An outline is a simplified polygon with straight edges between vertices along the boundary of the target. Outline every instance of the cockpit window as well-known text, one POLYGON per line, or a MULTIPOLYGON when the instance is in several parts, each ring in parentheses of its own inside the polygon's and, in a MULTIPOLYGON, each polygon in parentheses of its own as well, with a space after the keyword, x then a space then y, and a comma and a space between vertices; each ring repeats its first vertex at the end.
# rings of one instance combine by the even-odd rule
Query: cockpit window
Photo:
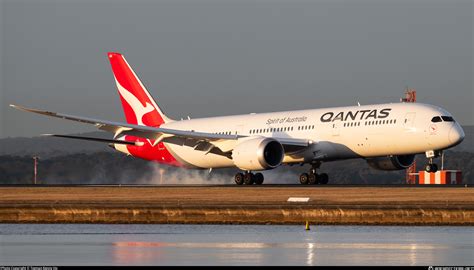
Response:
POLYGON ((442 121, 441 117, 437 116, 436 116, 432 118, 431 121, 432 122, 442 122, 442 121))
POLYGON ((453 117, 449 116, 442 116, 440 117, 444 120, 442 121, 450 122, 454 122, 454 121, 453 117))

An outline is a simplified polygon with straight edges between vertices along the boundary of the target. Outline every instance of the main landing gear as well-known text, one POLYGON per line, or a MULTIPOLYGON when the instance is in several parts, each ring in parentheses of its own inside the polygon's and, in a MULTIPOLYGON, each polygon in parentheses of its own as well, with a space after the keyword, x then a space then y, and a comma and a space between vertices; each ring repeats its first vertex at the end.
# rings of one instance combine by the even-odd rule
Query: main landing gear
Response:
POLYGON ((258 173, 254 174, 249 171, 248 172, 242 173, 240 173, 240 172, 235 175, 235 182, 237 185, 241 185, 245 184, 246 185, 250 185, 254 184, 259 185, 263 184, 264 180, 264 177, 262 173, 258 173))
POLYGON ((310 169, 309 173, 302 173, 299 178, 300 183, 303 185, 309 184, 313 185, 318 184, 327 184, 329 179, 328 180, 328 176, 326 173, 318 174, 316 172, 317 169, 319 169, 321 162, 316 162, 318 163, 313 163, 311 164, 312 168, 310 169))
POLYGON ((427 158, 428 158, 429 162, 425 167, 425 171, 428 172, 433 172, 433 173, 438 171, 438 167, 437 164, 433 163, 433 158, 437 157, 441 154, 437 151, 428 151, 425 153, 427 158))

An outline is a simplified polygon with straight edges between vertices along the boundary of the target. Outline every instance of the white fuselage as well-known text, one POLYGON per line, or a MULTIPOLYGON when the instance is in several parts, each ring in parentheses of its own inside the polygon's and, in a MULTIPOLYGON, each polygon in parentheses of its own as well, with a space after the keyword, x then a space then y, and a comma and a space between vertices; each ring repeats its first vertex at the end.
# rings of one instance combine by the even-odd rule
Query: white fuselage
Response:
MULTIPOLYGON (((162 125, 163 128, 214 133, 242 135, 252 137, 262 136, 266 137, 308 139, 313 143, 304 150, 284 155, 283 163, 296 163, 355 158, 367 158, 385 156, 414 154, 423 153, 430 150, 442 150, 458 144, 464 137, 463 130, 456 121, 446 121, 432 122, 433 117, 440 116, 452 116, 448 111, 436 106, 418 103, 391 103, 384 104, 290 111, 204 118, 170 122, 162 125)), ((235 165, 232 160, 224 156, 195 150, 191 147, 167 143, 166 146, 175 157, 190 167, 207 168, 231 167, 235 165)))

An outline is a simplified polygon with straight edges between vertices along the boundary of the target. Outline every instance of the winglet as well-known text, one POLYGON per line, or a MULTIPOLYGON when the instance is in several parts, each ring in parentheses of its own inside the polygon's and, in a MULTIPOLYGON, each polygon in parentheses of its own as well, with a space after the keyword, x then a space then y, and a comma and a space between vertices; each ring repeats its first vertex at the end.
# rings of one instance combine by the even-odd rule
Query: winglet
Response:
POLYGON ((16 109, 23 110, 23 107, 13 104, 9 104, 9 106, 16 109))
POLYGON ((10 104, 9 106, 15 109, 29 112, 33 112, 38 113, 43 112, 38 110, 37 110, 29 108, 28 108, 21 106, 13 104, 10 104))
POLYGON ((57 114, 53 112, 45 111, 29 108, 24 107, 22 106, 11 104, 9 106, 15 109, 27 112, 31 112, 35 113, 49 116, 53 116, 57 115, 57 114))

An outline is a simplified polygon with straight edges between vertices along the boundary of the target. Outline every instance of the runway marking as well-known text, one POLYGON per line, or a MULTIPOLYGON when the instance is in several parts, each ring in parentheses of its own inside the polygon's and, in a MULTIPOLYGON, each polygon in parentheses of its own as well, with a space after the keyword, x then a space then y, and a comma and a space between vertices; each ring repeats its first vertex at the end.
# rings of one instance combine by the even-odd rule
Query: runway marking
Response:
POLYGON ((307 202, 311 199, 308 197, 289 197, 287 201, 290 202, 307 202))

